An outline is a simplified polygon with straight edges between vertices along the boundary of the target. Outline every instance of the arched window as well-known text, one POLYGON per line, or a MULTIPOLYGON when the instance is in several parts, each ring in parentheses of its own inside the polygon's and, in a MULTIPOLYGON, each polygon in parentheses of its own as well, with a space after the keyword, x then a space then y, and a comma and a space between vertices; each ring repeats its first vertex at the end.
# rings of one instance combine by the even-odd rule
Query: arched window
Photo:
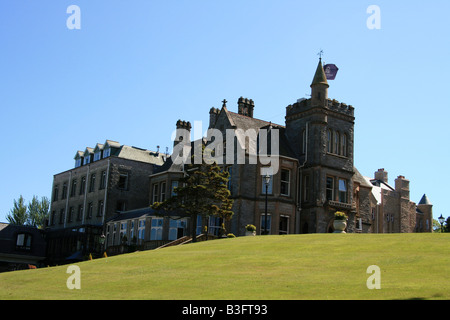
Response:
POLYGON ((336 131, 334 134, 334 153, 339 154, 340 152, 340 136, 339 132, 336 131))
POLYGON ((328 129, 327 132, 327 152, 330 153, 332 152, 332 133, 330 129, 328 129))
POLYGON ((341 150, 342 148, 341 155, 346 157, 348 156, 347 147, 348 149, 347 143, 348 145, 348 139, 347 134, 343 134, 342 137, 341 150))

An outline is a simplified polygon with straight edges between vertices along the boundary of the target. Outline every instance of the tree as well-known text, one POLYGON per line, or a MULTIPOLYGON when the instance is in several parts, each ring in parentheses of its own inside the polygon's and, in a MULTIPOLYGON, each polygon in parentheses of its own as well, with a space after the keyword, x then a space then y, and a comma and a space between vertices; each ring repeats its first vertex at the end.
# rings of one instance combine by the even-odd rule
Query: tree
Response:
MULTIPOLYGON (((157 202, 150 206, 164 216, 164 212, 177 211, 182 215, 190 217, 192 224, 192 241, 196 242, 197 216, 215 216, 220 217, 226 220, 231 219, 233 213, 231 209, 234 201, 230 197, 230 192, 227 187, 229 175, 227 171, 221 169, 215 162, 208 164, 203 160, 201 164, 185 165, 185 176, 179 180, 179 187, 174 189, 174 195, 163 202, 157 202)), ((202 151, 205 151, 203 146, 202 151)))
POLYGON ((48 218, 50 206, 50 200, 46 197, 42 197, 40 202, 37 197, 38 196, 33 196, 32 201, 28 205, 28 220, 27 224, 34 227, 39 228, 43 227, 46 219, 48 218))
POLYGON ((19 199, 14 201, 14 205, 10 212, 6 217, 7 221, 11 224, 18 225, 27 225, 32 226, 38 228, 43 228, 46 219, 48 218, 50 206, 50 200, 46 197, 42 197, 40 201, 37 196, 33 196, 33 199, 25 206, 25 201, 22 195, 20 195, 19 199))
POLYGON ((14 205, 10 212, 11 213, 6 216, 7 221, 11 224, 16 225, 24 225, 26 224, 28 219, 27 208, 25 204, 25 200, 21 194, 18 200, 14 200, 14 205))

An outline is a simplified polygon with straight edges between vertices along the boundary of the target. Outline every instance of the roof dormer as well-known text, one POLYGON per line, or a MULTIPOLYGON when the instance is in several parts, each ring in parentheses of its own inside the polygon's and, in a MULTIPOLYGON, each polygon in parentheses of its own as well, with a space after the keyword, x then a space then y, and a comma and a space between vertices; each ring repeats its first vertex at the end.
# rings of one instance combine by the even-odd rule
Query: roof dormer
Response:
POLYGON ((74 158, 75 160, 75 168, 77 168, 83 165, 84 153, 81 151, 77 151, 77 152, 74 158))
POLYGON ((102 159, 103 149, 104 151, 104 145, 99 143, 98 143, 97 144, 93 151, 94 152, 94 156, 93 161, 97 161, 102 159))

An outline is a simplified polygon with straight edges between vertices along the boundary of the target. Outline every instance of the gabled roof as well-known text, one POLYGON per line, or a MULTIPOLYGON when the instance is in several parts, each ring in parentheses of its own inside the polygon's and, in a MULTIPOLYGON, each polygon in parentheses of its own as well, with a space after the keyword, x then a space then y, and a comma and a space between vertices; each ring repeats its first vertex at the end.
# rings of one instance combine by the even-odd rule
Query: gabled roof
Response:
POLYGON ((110 140, 106 140, 104 144, 104 149, 108 147, 119 148, 120 148, 120 143, 116 141, 110 140))
POLYGON ((103 150, 104 146, 104 144, 97 143, 94 149, 94 153, 95 153, 99 151, 103 150))
POLYGON ((82 151, 77 151, 76 155, 75 155, 74 159, 78 159, 82 157, 84 157, 84 152, 82 151))
POLYGON ((90 147, 87 147, 85 150, 84 154, 85 156, 89 154, 93 154, 94 153, 94 149, 90 147))

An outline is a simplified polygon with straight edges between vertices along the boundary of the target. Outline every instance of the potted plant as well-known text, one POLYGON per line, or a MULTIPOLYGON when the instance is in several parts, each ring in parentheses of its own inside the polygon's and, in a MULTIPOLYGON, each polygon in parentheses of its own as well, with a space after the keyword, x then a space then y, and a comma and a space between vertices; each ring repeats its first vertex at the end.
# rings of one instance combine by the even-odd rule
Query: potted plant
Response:
POLYGON ((334 220, 333 223, 334 233, 347 233, 344 231, 347 225, 347 216, 344 212, 338 211, 335 214, 334 220))
POLYGON ((246 230, 246 236, 255 236, 256 234, 256 226, 252 225, 253 224, 248 224, 248 226, 247 224, 245 228, 246 230))

